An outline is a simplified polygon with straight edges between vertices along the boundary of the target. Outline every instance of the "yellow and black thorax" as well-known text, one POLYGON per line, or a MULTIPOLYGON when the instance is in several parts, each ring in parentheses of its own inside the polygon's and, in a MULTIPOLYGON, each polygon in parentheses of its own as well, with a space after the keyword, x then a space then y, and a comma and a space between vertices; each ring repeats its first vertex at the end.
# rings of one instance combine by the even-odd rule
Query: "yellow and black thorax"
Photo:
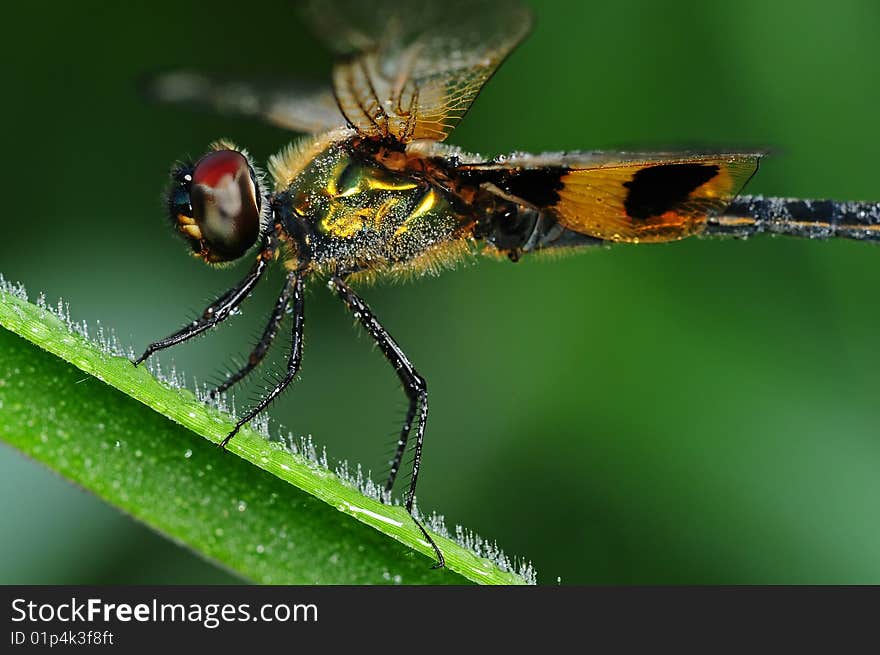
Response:
POLYGON ((426 167, 401 167, 397 171, 383 163, 384 152, 377 143, 368 147, 359 139, 334 140, 326 139, 326 146, 318 152, 308 148, 286 153, 287 167, 283 169, 278 157, 273 162, 273 174, 279 182, 279 173, 296 169, 294 175, 289 175, 286 187, 276 193, 272 201, 276 217, 288 242, 290 266, 312 268, 324 273, 371 271, 379 272, 409 267, 426 257, 438 257, 469 231, 474 222, 474 216, 449 189, 444 188, 426 167))

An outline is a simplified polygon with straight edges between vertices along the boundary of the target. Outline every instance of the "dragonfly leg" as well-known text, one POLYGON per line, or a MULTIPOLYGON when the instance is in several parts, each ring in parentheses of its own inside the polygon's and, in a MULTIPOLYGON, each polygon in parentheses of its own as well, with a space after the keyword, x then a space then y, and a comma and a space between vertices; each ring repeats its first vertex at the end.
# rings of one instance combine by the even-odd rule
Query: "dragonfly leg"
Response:
POLYGON ((432 547, 437 557, 435 568, 443 567, 445 563, 444 556, 437 545, 413 513, 415 494, 421 462, 422 452, 428 409, 426 381, 419 374, 396 342, 380 323, 368 306, 339 276, 334 276, 331 281, 339 297, 372 337, 399 377, 409 401, 409 406, 405 422, 402 428, 386 489, 390 490, 394 484, 412 427, 413 420, 417 420, 412 473, 405 498, 405 507, 426 540, 432 547))
POLYGON ((242 427, 249 422, 267 407, 293 380, 299 371, 302 357, 303 330, 304 322, 304 274, 300 272, 290 273, 288 281, 292 286, 292 296, 293 318, 291 349, 286 372, 284 376, 267 395, 263 397, 257 405, 249 410, 236 424, 232 431, 226 436, 219 445, 224 449, 242 427))
POLYGON ((274 249, 267 237, 255 263, 244 279, 221 296, 205 309, 201 316, 179 330, 165 338, 150 344, 141 356, 132 363, 137 366, 143 362, 156 352, 178 344, 188 340, 219 324, 231 315, 233 311, 246 299, 261 278, 274 256, 274 249))
POLYGON ((260 365, 277 334, 290 303, 294 287, 294 277, 289 275, 281 293, 278 298, 260 339, 250 354, 246 363, 239 369, 228 376, 226 380, 210 393, 211 398, 225 391, 244 378, 260 365))

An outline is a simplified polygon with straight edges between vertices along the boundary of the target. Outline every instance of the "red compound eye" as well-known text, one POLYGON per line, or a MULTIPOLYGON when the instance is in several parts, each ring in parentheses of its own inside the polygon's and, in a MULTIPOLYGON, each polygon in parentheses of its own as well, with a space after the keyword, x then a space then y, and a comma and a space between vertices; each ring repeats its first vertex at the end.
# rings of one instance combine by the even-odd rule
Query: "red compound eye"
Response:
POLYGON ((190 196, 194 219, 208 251, 207 259, 214 262, 231 261, 243 255, 258 239, 260 224, 260 192, 247 159, 239 152, 232 150, 219 150, 207 154, 198 161, 193 169, 190 196))
POLYGON ((248 172, 249 167, 246 158, 239 152, 232 150, 220 150, 205 155, 198 161, 193 172, 193 182, 214 188, 227 176, 234 178, 238 172, 248 172))

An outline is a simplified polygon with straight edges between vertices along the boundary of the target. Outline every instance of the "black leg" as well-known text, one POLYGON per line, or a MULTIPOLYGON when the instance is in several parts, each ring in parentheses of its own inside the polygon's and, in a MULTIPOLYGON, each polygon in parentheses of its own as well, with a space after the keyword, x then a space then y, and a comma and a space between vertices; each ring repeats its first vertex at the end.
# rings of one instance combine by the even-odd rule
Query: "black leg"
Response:
POLYGON ((144 352, 133 364, 137 366, 157 351, 179 344, 215 326, 230 316, 233 310, 241 304, 257 284, 274 256, 274 252, 267 239, 256 262, 244 279, 205 309, 202 316, 180 330, 165 338, 149 345, 144 352))
POLYGON ((395 480, 411 429, 413 419, 417 417, 416 440, 414 453, 412 474, 405 499, 405 508, 436 553, 438 561, 435 567, 444 567, 445 560, 441 551, 422 525, 413 515, 413 506, 421 460, 423 442, 428 410, 427 395, 427 385, 395 341, 382 326, 362 299, 338 276, 334 276, 331 280, 338 295, 373 338, 386 358, 394 368, 410 401, 406 419, 400 434, 398 445, 386 489, 390 490, 395 480))
POLYGON ((262 411, 287 387, 297 374, 301 365, 304 317, 304 274, 298 272, 289 274, 288 284, 293 286, 292 301, 293 313, 292 344, 286 374, 276 385, 260 402, 238 421, 234 428, 223 440, 220 445, 224 449, 240 429, 262 411))
POLYGON ((294 278, 289 276, 277 300, 268 322, 260 339, 249 356, 247 363, 231 375, 220 385, 209 393, 212 397, 225 391, 245 377, 261 363, 277 334, 293 294, 294 278))
MULTIPOLYGON (((390 492, 394 485, 405 452, 413 421, 420 402, 418 397, 414 400, 408 389, 406 392, 410 401, 407 409, 407 413, 397 442, 395 455, 391 463, 389 474, 385 486, 385 491, 390 492)), ((427 412, 427 404, 426 387, 424 390, 424 399, 421 404, 424 408, 425 416, 427 412)), ((420 385, 425 388, 425 381, 419 377, 420 385)), ((405 390, 407 389, 405 382, 404 384, 405 390)))

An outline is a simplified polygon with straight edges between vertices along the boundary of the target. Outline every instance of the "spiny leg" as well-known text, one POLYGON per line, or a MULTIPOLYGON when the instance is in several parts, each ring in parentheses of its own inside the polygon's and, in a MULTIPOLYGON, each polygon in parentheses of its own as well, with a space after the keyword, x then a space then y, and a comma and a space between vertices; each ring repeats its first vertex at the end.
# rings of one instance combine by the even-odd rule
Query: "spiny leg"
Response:
POLYGON ((267 395, 238 421, 233 429, 223 440, 220 444, 222 448, 226 447, 230 440, 237 434, 240 429, 262 411, 287 387, 297 374, 301 365, 304 317, 304 273, 297 272, 289 274, 287 284, 292 286, 293 290, 292 295, 293 318, 291 350, 285 375, 267 395))
POLYGON ((427 403, 426 383, 390 335, 384 329, 361 298, 354 293, 339 277, 333 279, 333 283, 340 297, 368 331, 377 343, 385 356, 394 367, 402 383, 409 402, 406 417, 400 433, 394 458, 391 463, 391 468, 385 488, 389 492, 393 487, 411 430, 413 420, 419 406, 427 403))
POLYGON ((289 275, 277 300, 267 324, 260 339, 249 356, 246 364, 232 374, 221 384, 209 393, 212 397, 225 391, 245 377, 261 363, 278 333, 279 328, 289 305, 293 292, 293 277, 289 275))
POLYGON ((405 499, 405 508, 427 541, 433 548, 438 559, 435 568, 444 567, 445 558, 437 545, 413 514, 413 507, 421 459, 424 436, 428 410, 427 397, 427 385, 395 341, 383 327, 363 300, 337 276, 333 276, 332 283, 338 295, 373 338, 388 361, 394 368, 403 386, 409 400, 409 407, 405 423, 402 429, 397 451, 386 488, 390 490, 395 480, 414 418, 418 415, 412 474, 405 499))
POLYGON ((270 241, 266 239, 257 260, 245 278, 206 308, 200 317, 178 331, 167 337, 149 345, 144 352, 133 364, 137 366, 157 351, 179 344, 215 326, 230 316, 233 310, 241 304, 257 284, 274 256, 274 250, 270 241))
MULTIPOLYGON (((413 399, 408 390, 406 392, 410 401, 407 410, 406 416, 397 442, 395 455, 392 460, 388 478, 385 485, 385 491, 390 492, 394 485, 406 448, 409 436, 411 432, 412 423, 419 405, 419 398, 413 399)), ((422 404, 425 408, 425 414, 427 411, 427 397, 425 388, 425 393, 424 400, 422 404)), ((423 387, 425 384, 424 380, 419 378, 423 387)))

